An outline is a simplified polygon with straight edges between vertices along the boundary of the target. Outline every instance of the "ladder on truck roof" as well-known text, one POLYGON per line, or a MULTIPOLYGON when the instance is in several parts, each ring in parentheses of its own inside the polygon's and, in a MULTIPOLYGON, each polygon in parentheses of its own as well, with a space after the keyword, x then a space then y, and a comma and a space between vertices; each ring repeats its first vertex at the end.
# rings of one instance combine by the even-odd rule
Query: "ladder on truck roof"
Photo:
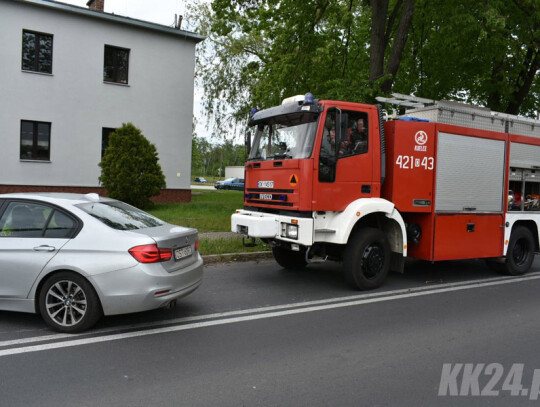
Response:
POLYGON ((377 101, 405 108, 405 114, 399 116, 394 109, 393 117, 409 117, 436 122, 480 129, 540 138, 540 120, 502 113, 493 111, 488 108, 471 105, 459 102, 449 101, 443 100, 439 101, 412 96, 394 93, 391 98, 383 97, 376 97, 377 101))

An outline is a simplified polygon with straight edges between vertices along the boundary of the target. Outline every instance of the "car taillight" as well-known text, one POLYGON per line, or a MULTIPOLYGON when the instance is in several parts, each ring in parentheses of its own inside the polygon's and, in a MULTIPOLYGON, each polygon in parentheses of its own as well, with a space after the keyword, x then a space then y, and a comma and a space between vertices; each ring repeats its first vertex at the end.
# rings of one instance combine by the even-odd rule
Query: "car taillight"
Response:
POLYGON ((152 263, 168 261, 172 258, 172 249, 158 248, 156 244, 152 244, 148 245, 137 246, 129 249, 129 253, 140 263, 152 263))
POLYGON ((199 249, 199 240, 197 239, 195 243, 195 251, 198 251, 199 249))

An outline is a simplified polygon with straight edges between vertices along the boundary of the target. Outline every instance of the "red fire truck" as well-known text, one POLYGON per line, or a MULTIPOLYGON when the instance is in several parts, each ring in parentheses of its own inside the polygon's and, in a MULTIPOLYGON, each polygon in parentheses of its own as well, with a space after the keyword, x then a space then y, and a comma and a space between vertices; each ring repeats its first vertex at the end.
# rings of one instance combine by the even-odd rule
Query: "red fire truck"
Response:
POLYGON ((271 246, 276 261, 284 268, 299 268, 309 263, 330 260, 342 262, 346 279, 358 289, 370 289, 382 285, 390 269, 403 272, 405 256, 434 262, 444 260, 482 258, 493 268, 515 276, 529 271, 539 247, 540 221, 540 121, 493 112, 488 109, 452 102, 398 96, 380 101, 408 107, 404 115, 389 117, 379 106, 328 100, 317 100, 309 93, 304 96, 289 98, 281 105, 253 113, 249 125, 254 127, 254 138, 248 160, 245 165, 245 190, 244 207, 232 215, 232 231, 245 235, 247 243, 259 239, 271 246))

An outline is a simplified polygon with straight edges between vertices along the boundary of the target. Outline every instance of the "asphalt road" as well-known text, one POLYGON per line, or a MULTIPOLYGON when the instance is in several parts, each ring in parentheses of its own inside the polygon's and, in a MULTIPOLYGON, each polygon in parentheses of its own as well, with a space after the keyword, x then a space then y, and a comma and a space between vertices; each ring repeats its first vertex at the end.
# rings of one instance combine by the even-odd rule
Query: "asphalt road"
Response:
POLYGON ((368 293, 350 290, 343 280, 338 266, 331 263, 312 266, 302 271, 285 271, 272 261, 220 264, 207 266, 204 285, 173 309, 105 318, 94 330, 82 335, 60 335, 47 330, 38 316, 0 311, 0 406, 397 406, 485 406, 534 405, 540 397, 540 360, 539 344, 540 334, 540 257, 536 258, 533 272, 522 278, 501 277, 493 273, 480 261, 464 261, 433 264, 412 261, 406 265, 406 275, 392 274, 384 287, 368 293))

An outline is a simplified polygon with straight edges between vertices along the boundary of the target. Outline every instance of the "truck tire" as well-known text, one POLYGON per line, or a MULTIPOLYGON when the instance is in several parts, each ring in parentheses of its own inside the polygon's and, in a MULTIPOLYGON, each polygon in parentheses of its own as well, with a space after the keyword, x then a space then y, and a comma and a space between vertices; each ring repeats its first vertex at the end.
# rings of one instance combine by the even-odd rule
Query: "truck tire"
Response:
POLYGON ((277 246, 272 248, 273 255, 275 260, 282 267, 288 269, 299 269, 305 267, 307 263, 305 259, 305 252, 301 251, 294 251, 290 250, 277 246))
POLYGON ((366 228, 357 231, 349 240, 345 249, 343 261, 345 277, 348 283, 355 288, 362 290, 367 290, 376 288, 382 285, 388 274, 390 266, 391 254, 389 245, 385 236, 380 230, 373 228, 366 228))
POLYGON ((506 259, 503 264, 503 270, 506 274, 515 276, 524 274, 530 269, 534 260, 535 253, 534 252, 535 246, 533 236, 530 230, 523 226, 517 226, 511 235, 507 251, 506 259))

